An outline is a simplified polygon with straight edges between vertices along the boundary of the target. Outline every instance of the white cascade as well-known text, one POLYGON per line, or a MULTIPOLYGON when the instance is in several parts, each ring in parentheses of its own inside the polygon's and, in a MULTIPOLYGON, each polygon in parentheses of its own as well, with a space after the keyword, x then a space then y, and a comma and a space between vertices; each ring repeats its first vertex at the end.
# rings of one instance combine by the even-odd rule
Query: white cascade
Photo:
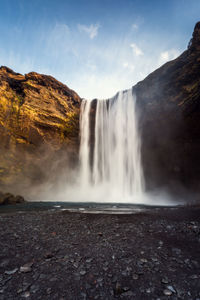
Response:
POLYGON ((90 117, 89 119, 90 113, 91 101, 86 101, 88 100, 83 99, 81 104, 80 117, 80 137, 81 135, 80 144, 79 158, 80 160, 80 179, 81 187, 85 188, 89 186, 90 184, 90 144, 89 146, 90 138, 90 117))
POLYGON ((80 176, 81 186, 84 187, 86 194, 92 192, 96 201, 104 202, 142 202, 142 198, 144 194, 144 180, 141 159, 141 143, 138 131, 138 122, 136 112, 136 98, 131 89, 130 90, 118 93, 115 97, 107 100, 97 100, 94 134, 94 147, 91 147, 90 134, 92 128, 90 128, 90 117, 91 101, 83 100, 81 106, 80 129, 81 138, 80 149, 80 176), (108 199, 102 199, 106 197, 108 199))

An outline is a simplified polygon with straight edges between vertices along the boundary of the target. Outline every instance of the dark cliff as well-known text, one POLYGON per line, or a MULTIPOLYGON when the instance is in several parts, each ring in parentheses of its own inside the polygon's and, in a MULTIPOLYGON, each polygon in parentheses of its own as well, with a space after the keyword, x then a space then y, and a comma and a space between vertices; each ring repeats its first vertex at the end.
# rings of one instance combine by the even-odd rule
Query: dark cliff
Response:
POLYGON ((164 187, 174 193, 184 192, 187 190, 194 193, 200 191, 200 22, 196 24, 192 38, 186 51, 176 59, 165 64, 136 85, 133 88, 137 96, 137 101, 140 113, 140 126, 142 137, 142 156, 147 189, 164 187))
POLYGON ((39 182, 47 177, 52 166, 61 155, 70 157, 70 161, 76 160, 76 156, 78 152, 79 120, 80 98, 77 94, 66 86, 50 76, 43 75, 33 72, 23 75, 14 72, 6 67, 0 67, 0 137, 1 141, 0 146, 0 185, 6 186, 7 185, 25 183, 29 181, 34 182, 39 182))

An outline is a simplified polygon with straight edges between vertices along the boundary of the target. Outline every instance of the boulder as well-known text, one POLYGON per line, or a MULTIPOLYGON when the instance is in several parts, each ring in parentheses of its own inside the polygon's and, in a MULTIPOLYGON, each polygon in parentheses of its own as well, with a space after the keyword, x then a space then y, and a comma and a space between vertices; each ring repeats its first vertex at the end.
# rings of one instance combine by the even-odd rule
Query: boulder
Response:
POLYGON ((18 195, 16 196, 12 195, 14 194, 8 193, 4 193, 0 192, 0 205, 11 205, 20 203, 24 203, 25 201, 23 197, 18 195))

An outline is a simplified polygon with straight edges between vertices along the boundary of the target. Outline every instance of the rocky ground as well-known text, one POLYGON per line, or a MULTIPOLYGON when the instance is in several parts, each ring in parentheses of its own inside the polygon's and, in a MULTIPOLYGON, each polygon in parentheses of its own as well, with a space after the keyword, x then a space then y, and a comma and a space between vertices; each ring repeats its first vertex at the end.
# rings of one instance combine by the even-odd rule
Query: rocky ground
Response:
POLYGON ((101 299, 105 300, 122 299, 200 299, 200 207, 186 207, 184 208, 163 208, 153 209, 129 215, 86 214, 57 210, 35 210, 23 212, 8 212, 0 214, 1 233, 0 231, 0 299, 60 299, 101 299))

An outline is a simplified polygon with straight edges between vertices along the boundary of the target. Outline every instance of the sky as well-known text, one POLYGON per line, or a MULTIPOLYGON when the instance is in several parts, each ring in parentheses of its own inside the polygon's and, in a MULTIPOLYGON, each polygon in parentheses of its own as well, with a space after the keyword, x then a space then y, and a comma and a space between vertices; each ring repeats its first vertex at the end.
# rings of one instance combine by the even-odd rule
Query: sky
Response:
POLYGON ((0 65, 6 65, 16 72, 24 74, 33 71, 50 75, 62 82, 75 91, 83 98, 89 99, 110 97, 120 90, 128 89, 164 63, 177 57, 186 49, 191 38, 195 23, 200 20, 200 0, 96 0, 0 0, 0 65))

